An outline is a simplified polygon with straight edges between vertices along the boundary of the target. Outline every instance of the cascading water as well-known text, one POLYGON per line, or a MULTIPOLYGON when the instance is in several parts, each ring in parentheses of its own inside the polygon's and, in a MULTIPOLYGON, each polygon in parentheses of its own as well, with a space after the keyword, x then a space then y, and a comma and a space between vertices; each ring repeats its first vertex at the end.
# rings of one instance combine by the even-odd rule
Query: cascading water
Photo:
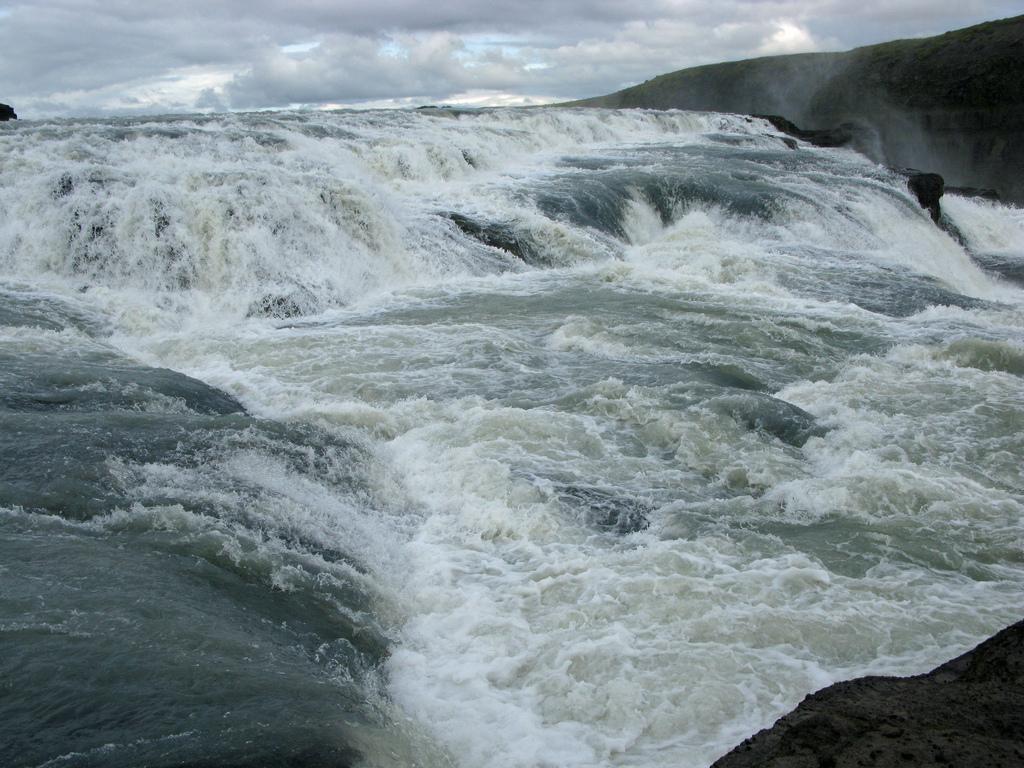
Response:
POLYGON ((950 233, 935 227, 896 175, 849 151, 787 146, 766 122, 701 112, 536 110, 298 113, 15 124, 0 129, 0 669, 0 764, 16 766, 703 766, 822 686, 859 673, 921 673, 1018 618, 1024 592, 1024 292, 1024 222, 1019 209, 950 196, 943 201, 950 233))

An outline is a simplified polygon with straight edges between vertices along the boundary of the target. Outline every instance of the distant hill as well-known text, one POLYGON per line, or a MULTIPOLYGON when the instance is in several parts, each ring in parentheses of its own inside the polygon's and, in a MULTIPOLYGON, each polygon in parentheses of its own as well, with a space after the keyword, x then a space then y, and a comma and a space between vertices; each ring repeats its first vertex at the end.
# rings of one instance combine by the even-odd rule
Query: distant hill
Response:
POLYGON ((893 41, 840 53, 800 54, 768 57, 696 67, 667 74, 606 96, 572 102, 569 106, 672 108, 783 115, 803 128, 829 128, 848 121, 865 125, 871 138, 857 147, 879 162, 940 172, 951 185, 995 188, 1003 198, 1024 204, 1024 16, 985 23, 930 38, 893 41))

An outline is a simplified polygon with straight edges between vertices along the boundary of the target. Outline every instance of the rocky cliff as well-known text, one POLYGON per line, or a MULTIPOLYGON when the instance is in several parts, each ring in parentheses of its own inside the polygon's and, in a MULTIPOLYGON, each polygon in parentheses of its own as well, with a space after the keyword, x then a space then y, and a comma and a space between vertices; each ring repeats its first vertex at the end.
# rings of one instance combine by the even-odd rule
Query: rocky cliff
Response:
POLYGON ((804 128, 819 129, 850 122, 859 123, 871 138, 857 147, 877 161, 894 166, 923 168, 942 174, 950 185, 995 188, 1003 198, 1024 204, 1024 83, 1024 16, 982 24, 930 38, 895 41, 839 53, 801 54, 771 57, 697 67, 667 74, 607 96, 571 103, 576 106, 675 108, 783 115, 804 128))

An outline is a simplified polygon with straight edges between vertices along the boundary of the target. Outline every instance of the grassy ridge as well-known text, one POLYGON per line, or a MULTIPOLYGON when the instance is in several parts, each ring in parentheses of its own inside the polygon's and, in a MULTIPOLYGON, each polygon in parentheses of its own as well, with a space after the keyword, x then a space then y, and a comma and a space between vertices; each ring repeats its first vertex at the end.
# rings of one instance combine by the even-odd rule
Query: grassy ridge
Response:
POLYGON ((761 107, 795 107, 802 112, 786 116, 807 118, 803 111, 816 113, 855 108, 862 95, 883 96, 895 104, 913 109, 989 107, 1024 103, 1024 15, 1008 19, 989 22, 929 38, 890 41, 845 52, 783 55, 701 66, 669 73, 609 95, 572 102, 571 106, 719 109, 721 104, 758 105, 750 111, 769 111, 761 107))

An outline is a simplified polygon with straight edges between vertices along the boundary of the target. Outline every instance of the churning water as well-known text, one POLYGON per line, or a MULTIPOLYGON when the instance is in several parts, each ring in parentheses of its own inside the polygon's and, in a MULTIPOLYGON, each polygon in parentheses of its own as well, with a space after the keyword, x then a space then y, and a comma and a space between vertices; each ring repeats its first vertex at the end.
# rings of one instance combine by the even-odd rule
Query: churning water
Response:
POLYGON ((4 766, 653 766, 704 766, 824 684, 863 673, 921 673, 1019 617, 1024 591, 1024 217, 1018 208, 946 197, 947 232, 933 225, 896 175, 847 150, 791 149, 764 122, 723 114, 543 110, 307 113, 13 124, 0 130, 0 758, 4 766))

